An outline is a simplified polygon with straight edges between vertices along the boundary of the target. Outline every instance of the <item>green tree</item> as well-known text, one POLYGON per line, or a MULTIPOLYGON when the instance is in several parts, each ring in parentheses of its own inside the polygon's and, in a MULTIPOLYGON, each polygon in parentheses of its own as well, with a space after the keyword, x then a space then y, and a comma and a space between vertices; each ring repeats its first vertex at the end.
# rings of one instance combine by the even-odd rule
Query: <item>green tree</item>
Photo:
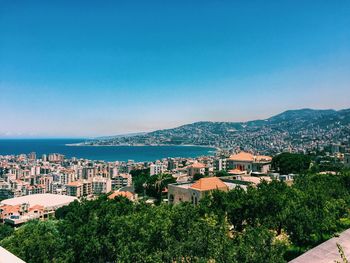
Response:
POLYGON ((334 233, 340 229, 339 219, 347 214, 349 202, 349 193, 345 186, 342 176, 324 175, 305 175, 297 177, 295 183, 291 189, 290 206, 290 211, 286 221, 286 228, 291 240, 295 245, 306 248, 314 246, 328 238, 334 233))
POLYGON ((13 228, 5 224, 0 224, 0 241, 5 238, 9 236, 14 232, 13 228))
POLYGON ((154 175, 149 178, 146 183, 146 191, 147 195, 151 196, 158 199, 159 200, 161 200, 163 190, 169 185, 168 184, 177 182, 175 181, 177 180, 171 176, 173 175, 167 174, 156 174, 158 175, 154 175))
POLYGON ((286 250, 286 244, 280 241, 276 240, 274 234, 269 230, 263 227, 259 227, 251 228, 249 227, 242 233, 236 236, 234 240, 238 247, 237 255, 236 256, 237 262, 245 263, 263 263, 267 262, 272 263, 280 263, 285 262, 283 255, 286 250))
POLYGON ((311 161, 311 157, 303 154, 287 153, 282 153, 273 157, 272 162, 272 167, 278 172, 282 174, 289 174, 291 173, 298 174, 306 172, 309 169, 311 161))
POLYGON ((290 188, 283 182, 274 180, 268 184, 265 180, 257 186, 257 193, 256 204, 252 206, 253 212, 259 220, 259 223, 265 226, 269 229, 276 230, 278 235, 280 235, 285 225, 290 212, 289 210, 290 194, 289 195, 290 188))
POLYGON ((132 175, 132 179, 135 190, 135 192, 139 194, 143 194, 145 189, 144 190, 144 186, 147 181, 150 177, 150 170, 149 168, 147 169, 141 169, 133 170, 129 173, 132 175))
POLYGON ((50 220, 48 221, 32 221, 19 228, 14 234, 2 240, 0 244, 5 248, 20 258, 29 263, 34 262, 65 262, 65 253, 63 253, 63 241, 59 233, 56 222, 50 220))
POLYGON ((195 181, 199 180, 200 179, 205 177, 205 175, 198 173, 196 174, 194 174, 193 179, 195 181))
POLYGON ((216 176, 218 177, 222 177, 229 176, 228 172, 224 170, 216 172, 216 176))

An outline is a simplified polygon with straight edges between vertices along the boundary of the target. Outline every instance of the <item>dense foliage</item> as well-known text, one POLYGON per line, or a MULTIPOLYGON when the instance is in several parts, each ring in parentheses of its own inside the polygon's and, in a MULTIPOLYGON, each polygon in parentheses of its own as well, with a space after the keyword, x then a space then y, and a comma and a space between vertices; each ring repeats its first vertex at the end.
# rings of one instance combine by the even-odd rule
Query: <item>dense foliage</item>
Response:
POLYGON ((10 236, 13 232, 14 231, 13 228, 7 225, 3 224, 0 223, 0 240, 4 239, 5 237, 10 236))
POLYGON ((207 262, 284 262, 299 253, 314 246, 349 226, 350 184, 350 175, 345 173, 338 175, 302 175, 296 178, 295 182, 291 187, 280 181, 264 182, 254 188, 250 186, 246 192, 240 188, 225 192, 215 191, 200 202, 198 206, 190 204, 149 206, 143 203, 136 204, 119 197, 111 201, 102 195, 98 200, 75 202, 56 211, 56 220, 42 222, 34 221, 21 227, 11 235, 3 239, 0 244, 28 262, 207 262))
POLYGON ((311 157, 307 155, 302 154, 290 153, 282 153, 273 157, 272 163, 272 167, 278 172, 282 174, 292 174, 290 173, 296 174, 303 173, 309 169, 311 161, 311 157))

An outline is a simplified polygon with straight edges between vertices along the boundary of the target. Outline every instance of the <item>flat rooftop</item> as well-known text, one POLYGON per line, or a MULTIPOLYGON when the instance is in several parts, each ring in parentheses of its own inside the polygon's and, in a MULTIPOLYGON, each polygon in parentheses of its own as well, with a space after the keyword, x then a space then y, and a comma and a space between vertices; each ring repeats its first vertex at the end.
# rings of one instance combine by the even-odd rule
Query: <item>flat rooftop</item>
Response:
POLYGON ((29 203, 29 206, 40 205, 45 207, 43 208, 49 208, 60 207, 66 205, 78 199, 75 197, 65 195, 47 194, 32 194, 34 195, 30 195, 12 198, 4 200, 0 202, 1 205, 19 205, 25 203, 29 203))
POLYGON ((350 258, 350 228, 340 234, 339 237, 334 237, 312 249, 306 252, 305 253, 289 262, 290 263, 333 263, 337 261, 342 262, 344 261, 341 258, 337 247, 337 243, 341 245, 345 254, 348 259, 350 258))

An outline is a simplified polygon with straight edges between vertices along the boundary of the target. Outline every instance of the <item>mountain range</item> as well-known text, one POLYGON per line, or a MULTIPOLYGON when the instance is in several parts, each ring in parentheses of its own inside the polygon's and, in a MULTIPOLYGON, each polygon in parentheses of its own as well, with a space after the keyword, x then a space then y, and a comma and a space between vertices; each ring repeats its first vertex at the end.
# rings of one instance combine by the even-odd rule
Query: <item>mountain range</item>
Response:
POLYGON ((87 144, 98 145, 196 145, 211 146, 221 148, 241 148, 239 149, 263 153, 274 153, 287 150, 292 151, 299 151, 310 150, 316 148, 321 148, 333 143, 343 143, 348 144, 350 137, 350 109, 338 110, 328 110, 300 109, 298 110, 289 110, 264 120, 258 120, 243 122, 218 122, 204 121, 183 125, 175 128, 169 129, 158 130, 146 133, 122 136, 112 136, 85 143, 87 144))

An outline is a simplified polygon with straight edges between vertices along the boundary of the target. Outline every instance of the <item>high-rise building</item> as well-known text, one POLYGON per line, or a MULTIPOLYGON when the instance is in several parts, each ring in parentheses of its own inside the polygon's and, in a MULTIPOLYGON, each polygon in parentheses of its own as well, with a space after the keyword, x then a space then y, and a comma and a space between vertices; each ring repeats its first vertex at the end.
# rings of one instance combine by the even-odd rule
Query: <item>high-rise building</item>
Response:
POLYGON ((95 168, 93 167, 84 167, 82 171, 82 178, 86 180, 91 180, 95 175, 95 168))
POLYGON ((41 160, 45 162, 49 159, 47 159, 47 155, 45 154, 43 154, 41 159, 43 159, 41 160))

